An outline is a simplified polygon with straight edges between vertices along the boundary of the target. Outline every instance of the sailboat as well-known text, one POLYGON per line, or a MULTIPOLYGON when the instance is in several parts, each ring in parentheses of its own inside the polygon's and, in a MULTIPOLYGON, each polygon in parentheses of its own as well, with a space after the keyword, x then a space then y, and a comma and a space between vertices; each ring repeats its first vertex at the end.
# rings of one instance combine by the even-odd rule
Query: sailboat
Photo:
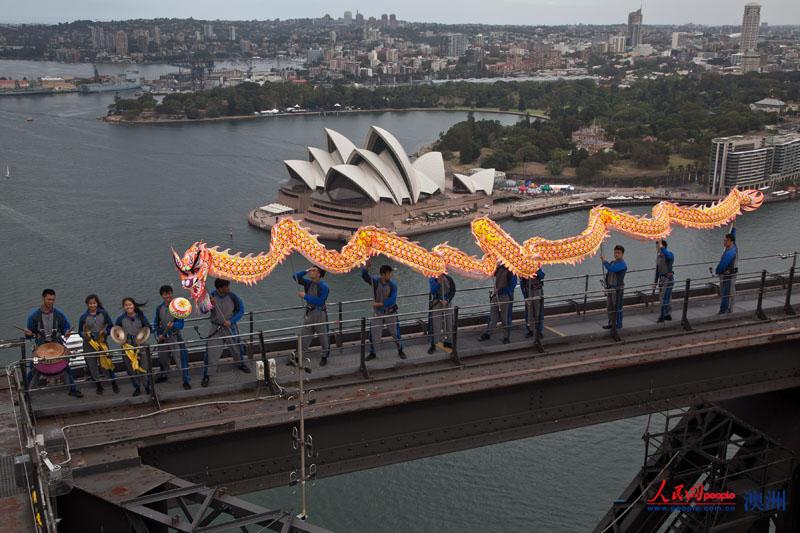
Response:
POLYGON ((8 165, 6 165, 5 176, 8 179, 10 179, 10 170, 8 165))

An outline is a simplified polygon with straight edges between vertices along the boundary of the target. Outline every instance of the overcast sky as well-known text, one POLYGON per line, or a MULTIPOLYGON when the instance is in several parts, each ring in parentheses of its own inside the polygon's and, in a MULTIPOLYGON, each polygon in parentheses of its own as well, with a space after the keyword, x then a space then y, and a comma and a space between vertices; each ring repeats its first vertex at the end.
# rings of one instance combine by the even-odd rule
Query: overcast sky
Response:
MULTIPOLYGON (((291 0, 0 0, 0 20, 8 22, 41 22, 52 23, 80 19, 111 20, 165 17, 238 20, 317 17, 327 13, 337 19, 347 10, 377 17, 382 13, 396 13, 400 20, 452 23, 476 22, 494 24, 548 25, 574 23, 598 24, 627 22, 627 12, 640 7, 641 0, 451 0, 442 1, 418 0, 291 0)), ((646 0, 643 11, 645 24, 677 24, 691 22, 701 24, 740 24, 745 0, 646 0)), ((762 0, 762 22, 773 24, 800 24, 800 0, 762 0)))

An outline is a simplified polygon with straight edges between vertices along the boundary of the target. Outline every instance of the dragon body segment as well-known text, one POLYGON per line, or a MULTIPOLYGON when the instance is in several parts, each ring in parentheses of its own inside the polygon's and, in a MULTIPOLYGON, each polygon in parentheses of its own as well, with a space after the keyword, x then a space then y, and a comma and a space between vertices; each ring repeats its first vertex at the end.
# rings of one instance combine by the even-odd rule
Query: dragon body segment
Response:
POLYGON ((504 264, 515 274, 531 278, 542 264, 575 264, 595 253, 612 229, 639 240, 654 240, 668 236, 674 224, 693 229, 709 229, 725 225, 743 212, 758 209, 764 201, 760 191, 733 189, 726 198, 709 206, 695 206, 687 207, 664 201, 654 206, 649 217, 634 215, 603 206, 590 209, 587 228, 578 235, 556 240, 533 237, 520 244, 488 217, 478 217, 471 222, 471 229, 477 244, 485 254, 481 257, 469 255, 445 243, 437 245, 429 250, 390 231, 372 226, 360 227, 340 251, 328 249, 312 234, 288 217, 272 227, 270 249, 266 252, 244 256, 196 242, 181 257, 173 250, 174 259, 183 287, 190 291, 202 313, 212 308, 204 285, 209 275, 247 284, 254 284, 265 278, 291 253, 299 252, 311 262, 333 273, 345 273, 364 264, 370 257, 380 254, 406 265, 424 276, 434 276, 448 270, 468 277, 484 278, 492 275, 498 263, 504 264))

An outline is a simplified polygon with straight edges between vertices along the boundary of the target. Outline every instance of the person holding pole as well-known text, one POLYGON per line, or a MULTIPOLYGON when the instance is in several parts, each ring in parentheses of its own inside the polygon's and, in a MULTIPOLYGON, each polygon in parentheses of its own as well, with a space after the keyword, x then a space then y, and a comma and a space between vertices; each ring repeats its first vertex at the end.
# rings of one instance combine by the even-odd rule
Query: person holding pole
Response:
POLYGON ((667 240, 661 239, 655 242, 657 251, 655 279, 653 285, 653 289, 659 289, 659 302, 661 302, 661 308, 659 317, 657 322, 671 321, 671 301, 674 284, 674 274, 673 270, 674 258, 674 253, 667 249, 667 240))
POLYGON ((534 336, 534 330, 541 339, 544 327, 543 318, 543 282, 545 274, 540 267, 535 275, 529 278, 522 278, 520 287, 525 299, 525 322, 527 330, 526 338, 530 338, 534 336))
POLYGON ((627 270, 627 266, 624 260, 625 248, 621 245, 614 246, 614 260, 610 262, 606 260, 605 256, 601 254, 601 259, 605 272, 605 287, 607 299, 608 323, 602 329, 612 329, 612 325, 615 325, 616 329, 622 329, 624 288, 624 280, 627 270))
POLYGON ((393 268, 389 265, 385 264, 380 267, 378 276, 371 276, 369 272, 371 261, 368 260, 361 271, 361 276, 365 283, 370 284, 373 290, 373 300, 372 305, 374 312, 370 325, 370 351, 365 359, 370 360, 375 359, 380 349, 382 333, 385 326, 394 340, 398 353, 399 358, 406 359, 400 332, 400 327, 397 314, 398 310, 397 302, 398 288, 396 282, 392 280, 393 268))
POLYGON ((512 321, 512 312, 514 292, 517 284, 517 278, 504 264, 498 264, 494 274, 494 289, 490 295, 490 315, 486 330, 481 335, 478 340, 483 341, 488 340, 496 328, 498 320, 502 323, 504 333, 503 344, 508 344, 510 341, 510 336, 512 321))
POLYGON ((305 354, 314 336, 318 337, 322 351, 320 366, 327 365, 330 352, 328 321, 326 302, 330 291, 328 285, 323 281, 326 271, 315 265, 304 271, 298 271, 292 277, 298 284, 302 285, 304 290, 297 293, 300 298, 306 303, 303 325, 301 330, 302 344, 302 352, 305 354))
POLYGON ((735 294, 735 282, 738 271, 738 249, 736 243, 736 229, 734 224, 730 232, 725 235, 723 243, 724 247, 722 256, 715 270, 715 274, 719 276, 720 282, 720 292, 721 298, 719 314, 731 313, 735 294))
POLYGON ((432 355, 438 346, 446 351, 453 346, 450 341, 454 326, 453 321, 452 301, 456 292, 455 282, 452 277, 444 273, 440 273, 437 277, 429 277, 429 326, 431 331, 430 346, 427 353, 432 355))

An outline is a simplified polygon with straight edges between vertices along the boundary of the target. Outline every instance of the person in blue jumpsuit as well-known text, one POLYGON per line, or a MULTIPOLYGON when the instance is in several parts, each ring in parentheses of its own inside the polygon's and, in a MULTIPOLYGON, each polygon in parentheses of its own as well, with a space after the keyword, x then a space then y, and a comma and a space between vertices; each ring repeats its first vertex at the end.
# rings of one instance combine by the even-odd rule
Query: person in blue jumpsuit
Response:
POLYGON ((452 301, 456 292, 456 286, 452 277, 441 272, 438 276, 429 278, 429 319, 428 323, 430 334, 430 346, 427 353, 433 355, 438 344, 444 349, 452 348, 452 337, 454 325, 452 305, 452 301))
POLYGON ((624 294, 624 280, 627 270, 627 266, 624 260, 625 248, 621 245, 614 246, 614 261, 606 261, 605 255, 601 255, 601 259, 603 266, 606 271, 605 280, 605 286, 607 299, 608 323, 602 329, 612 329, 612 324, 616 324, 616 329, 622 329, 624 294))
POLYGON ((521 279, 520 287, 525 299, 525 309, 524 314, 527 331, 526 338, 532 338, 535 330, 541 339, 544 327, 543 306, 543 282, 545 274, 540 267, 535 276, 521 279))
POLYGON ((370 284, 373 290, 373 301, 372 305, 374 312, 373 318, 370 322, 370 351, 365 359, 370 360, 375 359, 380 350, 382 333, 385 326, 394 340, 398 352, 398 358, 406 359, 400 332, 400 327, 397 314, 398 310, 397 302, 398 288, 396 282, 392 278, 393 270, 391 266, 385 264, 380 267, 378 276, 370 276, 369 269, 371 263, 369 259, 361 271, 361 276, 365 283, 370 284))
POLYGON ((495 282, 494 289, 490 295, 490 315, 486 330, 482 334, 478 340, 481 341, 488 340, 496 328, 498 321, 502 323, 504 332, 503 343, 507 345, 510 341, 510 335, 512 323, 512 313, 514 293, 517 283, 517 278, 504 264, 499 264, 496 268, 494 275, 495 282))
POLYGON ((730 233, 726 234, 723 243, 725 247, 721 258, 714 273, 719 276, 720 282, 720 292, 721 298, 719 314, 731 313, 733 308, 733 302, 735 294, 735 282, 738 271, 738 249, 736 243, 736 229, 734 225, 730 233))
POLYGON ((297 272, 293 275, 293 279, 299 284, 303 286, 304 291, 299 291, 298 296, 305 302, 304 324, 301 330, 302 340, 302 350, 304 355, 306 354, 311 342, 315 336, 319 339, 322 352, 320 366, 327 365, 330 352, 330 345, 327 308, 326 302, 330 292, 329 287, 323 279, 326 271, 315 265, 308 269, 297 272))
POLYGON ((201 385, 206 388, 210 382, 210 375, 217 372, 219 365, 219 360, 226 348, 230 350, 234 359, 238 359, 238 369, 245 373, 251 373, 250 369, 246 362, 244 345, 240 343, 239 338, 238 322, 242 318, 245 309, 243 301, 234 293, 230 291, 230 281, 218 278, 214 282, 215 289, 210 296, 214 306, 210 313, 210 328, 206 350, 203 377, 201 385))
MULTIPOLYGON (((46 343, 62 343, 61 337, 67 339, 71 334, 71 325, 65 314, 59 309, 54 306, 56 299, 56 292, 51 289, 44 289, 42 293, 42 304, 28 315, 26 327, 23 331, 27 339, 32 339, 37 347, 46 343)), ((71 369, 68 364, 65 371, 69 385, 69 395, 79 398, 83 397, 82 393, 77 389, 71 369)), ((39 374, 34 367, 28 372, 28 383, 33 384, 38 384, 39 374)))
MULTIPOLYGON (((137 345, 136 338, 139 332, 144 328, 152 329, 142 309, 145 304, 137 302, 133 297, 127 297, 122 300, 123 313, 115 320, 115 325, 121 327, 125 334, 127 343, 133 346, 137 345)), ((133 364, 127 354, 123 354, 123 360, 127 373, 131 378, 131 382, 134 388, 133 396, 139 396, 141 393, 141 385, 143 380, 146 393, 150 394, 150 376, 146 375, 142 380, 143 372, 134 369, 133 364)), ((147 350, 141 350, 142 353, 138 356, 140 368, 145 369, 147 368, 145 357, 147 357, 147 350)))
POLYGON ((657 322, 671 321, 671 301, 674 284, 674 273, 673 269, 674 259, 674 255, 672 251, 668 250, 666 240, 662 239, 656 242, 657 253, 655 277, 653 288, 659 290, 659 300, 661 304, 660 314, 657 322))
POLYGON ((103 369, 100 364, 100 353, 94 350, 90 341, 97 341, 102 338, 106 340, 109 336, 113 321, 96 294, 90 294, 84 299, 88 309, 79 317, 78 332, 83 340, 83 349, 85 364, 90 379, 96 383, 96 394, 103 394, 104 388, 101 379, 102 373, 107 373, 111 382, 113 393, 119 393, 119 387, 117 383, 114 369, 103 369))
POLYGON ((183 389, 191 390, 189 370, 189 354, 181 333, 184 328, 184 320, 175 318, 170 313, 169 306, 173 299, 173 288, 169 285, 162 285, 159 291, 163 302, 156 308, 153 323, 155 336, 159 344, 164 346, 158 346, 158 356, 160 371, 155 382, 159 383, 167 381, 171 360, 179 361, 182 372, 183 389))

